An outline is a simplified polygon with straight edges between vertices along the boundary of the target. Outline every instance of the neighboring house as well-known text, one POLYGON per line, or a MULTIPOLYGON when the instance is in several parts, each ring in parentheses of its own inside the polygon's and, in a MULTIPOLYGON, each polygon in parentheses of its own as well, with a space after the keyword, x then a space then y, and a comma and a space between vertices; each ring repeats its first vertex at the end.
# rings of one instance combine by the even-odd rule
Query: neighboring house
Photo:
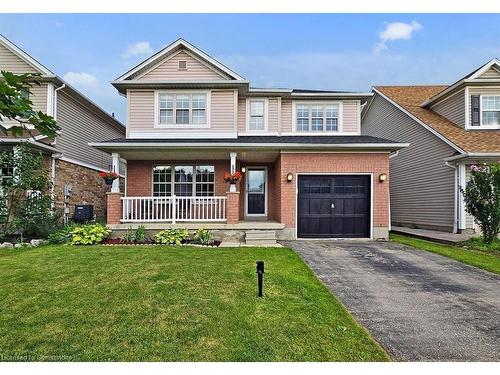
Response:
MULTIPOLYGON (((33 108, 44 112, 54 117, 62 129, 54 140, 34 132, 34 139, 28 134, 20 138, 0 135, 0 151, 11 151, 21 143, 26 142, 35 149, 41 151, 44 155, 47 171, 50 175, 53 195, 56 207, 65 210, 68 217, 72 216, 75 204, 94 204, 94 213, 99 217, 106 217, 106 205, 105 192, 109 189, 98 175, 98 171, 109 171, 112 165, 110 155, 89 146, 88 141, 124 136, 125 128, 122 124, 68 84, 7 39, 0 35, 0 69, 16 73, 41 73, 41 85, 32 87, 30 99, 33 103, 33 108)), ((9 178, 9 169, 3 167, 2 178, 9 178)), ((7 127, 18 123, 14 121, 10 122, 4 119, 3 125, 7 127)))
POLYGON ((363 113, 362 126, 362 134, 379 136, 410 143, 410 147, 400 151, 390 162, 391 174, 391 216, 393 225, 454 232, 473 232, 476 228, 473 219, 465 210, 459 186, 466 186, 472 164, 500 161, 500 62, 494 59, 450 86, 378 86, 373 89, 374 95, 371 101, 363 113))
POLYGON ((108 199, 108 223, 115 229, 125 230, 133 223, 155 223, 150 228, 180 227, 220 229, 226 236, 231 230, 270 229, 280 238, 388 238, 389 182, 381 182, 389 170, 389 155, 408 145, 360 134, 360 111, 372 94, 329 91, 259 88, 252 88, 247 80, 184 40, 179 39, 119 77, 112 83, 127 100, 126 137, 101 137, 101 142, 90 142, 94 148, 111 153, 116 164, 121 157, 127 160, 127 174, 124 198, 116 183, 108 199), (229 186, 223 182, 224 172, 241 170, 244 174, 235 192, 229 192, 229 186))

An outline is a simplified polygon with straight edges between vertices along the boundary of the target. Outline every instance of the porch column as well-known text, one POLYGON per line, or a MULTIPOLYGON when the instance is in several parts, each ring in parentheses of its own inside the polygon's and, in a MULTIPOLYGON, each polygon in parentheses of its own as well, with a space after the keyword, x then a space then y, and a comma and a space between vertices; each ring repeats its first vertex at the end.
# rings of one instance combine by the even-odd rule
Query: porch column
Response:
MULTIPOLYGON (((117 153, 112 153, 112 171, 118 174, 120 173, 120 155, 117 153)), ((120 191, 120 187, 119 189, 120 183, 119 178, 118 178, 113 181, 111 189, 112 194, 113 193, 119 193, 120 191)))
POLYGON ((240 192, 227 192, 226 210, 226 214, 227 224, 235 224, 239 222, 239 218, 240 196, 240 192))
POLYGON ((230 173, 235 173, 236 171, 236 159, 237 153, 235 152, 230 152, 230 173))
POLYGON ((110 225, 115 224, 119 224, 122 216, 122 203, 121 198, 124 194, 120 192, 107 192, 107 224, 110 225))

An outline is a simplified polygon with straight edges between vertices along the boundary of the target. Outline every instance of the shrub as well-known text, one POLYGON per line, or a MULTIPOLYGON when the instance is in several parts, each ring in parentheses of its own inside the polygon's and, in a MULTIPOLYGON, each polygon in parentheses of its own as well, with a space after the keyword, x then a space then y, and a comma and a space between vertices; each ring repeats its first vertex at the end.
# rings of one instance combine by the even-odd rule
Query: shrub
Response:
POLYGON ((151 238, 150 234, 146 231, 146 229, 144 225, 140 225, 137 229, 134 230, 131 228, 128 229, 127 232, 123 238, 125 241, 143 243, 148 242, 152 239, 151 238))
POLYGON ((47 239, 48 239, 49 243, 54 244, 63 244, 68 243, 71 241, 72 237, 71 231, 75 228, 79 226, 78 225, 74 223, 67 223, 62 229, 55 231, 54 231, 48 235, 47 239))
POLYGON ((467 212, 472 215, 481 229, 486 244, 491 244, 496 237, 500 230, 500 163, 497 163, 488 165, 484 164, 481 166, 473 165, 471 168, 471 177, 465 188, 460 187, 460 190, 463 195, 467 212))
POLYGON ((85 224, 87 225, 78 226, 71 230, 71 245, 93 245, 101 243, 110 234, 111 230, 101 224, 85 224))
POLYGON ((209 245, 213 244, 213 237, 212 233, 208 230, 201 228, 196 231, 196 232, 194 236, 194 242, 198 244, 207 245, 209 245))
POLYGON ((155 242, 160 244, 173 245, 181 245, 183 240, 187 239, 189 237, 189 233, 187 229, 167 229, 161 231, 155 235, 155 242))

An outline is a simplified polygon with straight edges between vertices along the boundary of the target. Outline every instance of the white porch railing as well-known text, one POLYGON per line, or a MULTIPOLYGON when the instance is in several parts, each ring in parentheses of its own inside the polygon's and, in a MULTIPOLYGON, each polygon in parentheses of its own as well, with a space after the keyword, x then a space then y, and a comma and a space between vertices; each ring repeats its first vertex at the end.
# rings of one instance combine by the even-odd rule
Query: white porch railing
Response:
POLYGON ((122 197, 122 217, 121 222, 168 222, 172 223, 181 222, 219 222, 226 221, 226 197, 217 196, 215 197, 174 197, 122 197))

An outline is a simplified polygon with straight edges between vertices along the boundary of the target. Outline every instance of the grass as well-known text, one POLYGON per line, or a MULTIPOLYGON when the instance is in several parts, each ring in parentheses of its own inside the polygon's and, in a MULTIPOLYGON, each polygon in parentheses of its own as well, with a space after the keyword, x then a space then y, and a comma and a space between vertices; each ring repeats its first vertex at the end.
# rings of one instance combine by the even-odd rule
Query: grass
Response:
POLYGON ((127 361, 385 361, 389 359, 387 354, 351 316, 292 250, 285 248, 209 248, 152 246, 92 247, 46 246, 32 249, 0 249, 0 360, 127 361), (256 298, 255 260, 265 260, 264 299, 256 298))
POLYGON ((415 248, 432 252, 451 258, 466 264, 471 265, 500 275, 500 253, 495 248, 499 242, 495 242, 493 246, 486 246, 479 239, 466 241, 462 246, 451 246, 397 234, 390 234, 391 241, 411 246, 415 248))

